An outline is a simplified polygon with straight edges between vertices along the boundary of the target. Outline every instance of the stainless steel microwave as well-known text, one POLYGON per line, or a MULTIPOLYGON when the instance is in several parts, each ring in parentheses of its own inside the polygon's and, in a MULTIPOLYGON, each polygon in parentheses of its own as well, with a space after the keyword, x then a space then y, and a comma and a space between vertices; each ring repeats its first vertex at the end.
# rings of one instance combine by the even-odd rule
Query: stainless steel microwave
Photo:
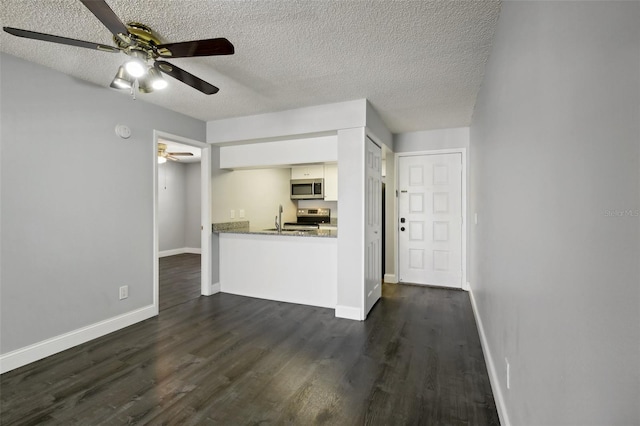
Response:
POLYGON ((298 199, 324 199, 324 179, 320 178, 316 179, 291 179, 290 190, 291 199, 295 200, 298 199))

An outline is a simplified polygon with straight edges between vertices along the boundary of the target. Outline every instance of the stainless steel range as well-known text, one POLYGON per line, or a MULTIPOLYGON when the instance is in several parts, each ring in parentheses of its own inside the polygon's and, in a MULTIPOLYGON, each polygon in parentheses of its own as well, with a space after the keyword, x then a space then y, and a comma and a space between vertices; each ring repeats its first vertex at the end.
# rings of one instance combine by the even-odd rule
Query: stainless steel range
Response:
POLYGON ((330 209, 326 208, 299 208, 297 211, 297 222, 284 223, 283 229, 288 230, 316 230, 319 228, 319 224, 330 223, 330 209))

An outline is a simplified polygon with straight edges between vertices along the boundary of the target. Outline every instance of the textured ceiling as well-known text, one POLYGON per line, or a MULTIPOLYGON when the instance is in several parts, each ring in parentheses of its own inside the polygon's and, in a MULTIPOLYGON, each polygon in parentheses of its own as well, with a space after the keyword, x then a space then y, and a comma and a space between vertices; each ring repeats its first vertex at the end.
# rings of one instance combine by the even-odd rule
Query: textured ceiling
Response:
MULTIPOLYGON (((139 21, 153 28, 166 43, 226 36, 234 45, 236 53, 230 56, 172 59, 174 64, 221 88, 218 94, 207 96, 169 77, 170 86, 166 90, 145 95, 141 94, 137 98, 204 120, 211 120, 365 98, 371 102, 393 133, 469 125, 500 10, 499 1, 464 1, 264 0, 260 1, 180 0, 106 0, 123 22, 139 21)), ((113 44, 110 32, 78 0, 0 0, 0 21, 2 25, 106 44, 113 44)), ((107 87, 126 56, 121 53, 108 53, 20 38, 1 32, 0 45, 2 51, 100 85, 107 87)))

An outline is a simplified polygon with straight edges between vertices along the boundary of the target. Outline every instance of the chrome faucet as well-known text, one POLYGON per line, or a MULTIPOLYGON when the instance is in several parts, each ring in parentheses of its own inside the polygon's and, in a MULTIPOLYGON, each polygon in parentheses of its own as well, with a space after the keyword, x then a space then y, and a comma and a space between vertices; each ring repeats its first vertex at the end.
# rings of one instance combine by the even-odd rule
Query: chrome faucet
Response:
POLYGON ((275 217, 275 226, 276 230, 280 233, 282 232, 282 220, 283 206, 281 205, 279 205, 279 212, 278 216, 275 217))

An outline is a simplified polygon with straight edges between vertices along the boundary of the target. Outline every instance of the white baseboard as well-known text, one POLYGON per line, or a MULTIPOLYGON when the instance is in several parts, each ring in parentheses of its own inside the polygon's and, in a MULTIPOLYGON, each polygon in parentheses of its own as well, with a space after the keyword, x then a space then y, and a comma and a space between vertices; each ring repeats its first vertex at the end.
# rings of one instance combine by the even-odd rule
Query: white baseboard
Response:
POLYGON ((384 274, 383 281, 386 283, 398 284, 398 279, 396 275, 394 274, 384 274))
POLYGON ((220 292, 220 284, 219 282, 217 283, 210 284, 208 289, 205 290, 207 291, 202 292, 202 295, 206 296, 210 296, 212 295, 220 292))
POLYGON ((193 248, 185 247, 183 248, 173 249, 161 251, 159 251, 158 256, 159 257, 166 257, 181 254, 201 254, 201 248, 193 248))
POLYGON ((337 305, 335 308, 335 317, 340 318, 362 321, 362 317, 360 308, 345 306, 337 305))
POLYGON ((0 355, 0 373, 4 373, 44 358, 105 335, 158 315, 158 307, 154 305, 150 305, 70 332, 31 345, 0 355))
POLYGON ((499 383, 499 379, 497 372, 484 330, 482 321, 479 315, 472 289, 470 287, 469 292, 472 307, 480 338, 481 343, 488 372, 491 386, 500 420, 500 424, 503 426, 510 426, 511 424, 507 413, 505 401, 499 383))

